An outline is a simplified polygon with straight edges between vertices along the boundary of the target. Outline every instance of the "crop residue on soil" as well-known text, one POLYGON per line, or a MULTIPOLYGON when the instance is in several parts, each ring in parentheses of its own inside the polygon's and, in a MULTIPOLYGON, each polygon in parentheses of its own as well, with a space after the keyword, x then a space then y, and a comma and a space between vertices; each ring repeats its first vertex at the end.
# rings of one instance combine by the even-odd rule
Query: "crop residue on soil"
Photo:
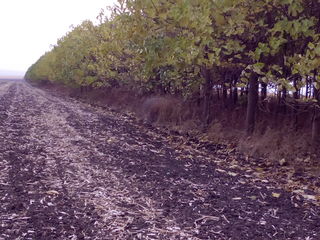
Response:
POLYGON ((223 151, 223 146, 218 146, 210 152, 185 145, 173 144, 171 137, 157 130, 137 122, 134 118, 84 104, 74 100, 55 97, 41 90, 34 88, 23 82, 0 82, 0 239, 174 239, 302 239, 315 240, 320 238, 320 228, 319 207, 308 203, 296 194, 285 191, 271 181, 257 179, 252 172, 225 164, 228 159, 242 158, 235 153, 223 151))

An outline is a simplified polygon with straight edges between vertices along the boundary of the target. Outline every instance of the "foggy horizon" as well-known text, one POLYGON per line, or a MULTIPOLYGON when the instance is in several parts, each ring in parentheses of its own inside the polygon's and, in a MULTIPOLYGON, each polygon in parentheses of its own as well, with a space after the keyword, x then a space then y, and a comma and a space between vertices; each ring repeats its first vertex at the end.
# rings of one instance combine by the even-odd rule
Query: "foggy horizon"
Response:
POLYGON ((62 37, 70 30, 70 26, 76 26, 85 20, 90 20, 97 23, 97 17, 102 9, 106 10, 106 6, 112 6, 117 0, 105 0, 79 1, 74 0, 64 1, 60 0, 52 1, 30 0, 31 1, 12 0, 6 1, 0 3, 1 12, 0 17, 1 40, 0 49, 1 56, 0 61, 0 78, 17 77, 23 77, 30 66, 36 62, 44 53, 50 50, 51 46, 56 44, 58 39, 62 37))
POLYGON ((7 78, 23 78, 25 74, 25 71, 18 70, 4 69, 0 69, 0 79, 7 78))

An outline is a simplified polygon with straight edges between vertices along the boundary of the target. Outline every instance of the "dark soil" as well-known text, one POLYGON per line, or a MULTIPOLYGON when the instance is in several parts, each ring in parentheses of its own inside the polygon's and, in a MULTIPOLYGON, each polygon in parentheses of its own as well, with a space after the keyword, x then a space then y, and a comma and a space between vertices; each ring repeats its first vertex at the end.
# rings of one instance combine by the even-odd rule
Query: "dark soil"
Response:
POLYGON ((198 142, 175 133, 169 134, 159 129, 138 121, 132 116, 88 105, 71 99, 55 97, 41 90, 32 87, 23 82, 0 83, 0 239, 73 239, 230 239, 234 240, 271 239, 294 239, 313 240, 320 239, 320 208, 307 197, 282 189, 280 184, 270 179, 264 179, 252 169, 246 167, 249 159, 223 145, 198 142))

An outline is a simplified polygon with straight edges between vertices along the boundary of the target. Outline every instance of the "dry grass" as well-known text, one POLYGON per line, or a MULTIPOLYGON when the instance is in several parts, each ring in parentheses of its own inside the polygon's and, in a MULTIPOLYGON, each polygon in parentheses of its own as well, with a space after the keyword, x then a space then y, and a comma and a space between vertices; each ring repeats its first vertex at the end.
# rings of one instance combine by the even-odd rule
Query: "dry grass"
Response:
MULTIPOLYGON (((313 162, 318 159, 317 150, 311 145, 311 118, 309 113, 299 114, 297 127, 293 122, 291 113, 283 114, 274 114, 259 112, 256 125, 256 131, 254 135, 248 138, 244 133, 245 111, 245 107, 240 107, 230 110, 224 109, 217 104, 214 113, 214 120, 205 130, 204 135, 211 141, 219 143, 227 143, 238 147, 238 149, 247 155, 258 157, 265 157, 272 161, 279 162, 279 160, 284 159, 291 165, 301 164, 298 160, 310 157, 313 162)), ((165 124, 175 129, 190 133, 202 133, 204 128, 200 123, 200 108, 196 108, 192 105, 170 97, 148 97, 142 105, 143 113, 142 117, 155 124, 165 124)))
POLYGON ((243 138, 239 143, 239 148, 250 155, 267 157, 271 159, 278 160, 284 158, 288 159, 293 160, 298 157, 302 157, 307 154, 308 150, 310 150, 310 135, 306 133, 302 132, 293 132, 289 129, 285 127, 281 129, 274 129, 268 128, 263 134, 259 133, 255 133, 252 137, 248 138, 243 138))
MULTIPOLYGON (((92 104, 96 105, 112 107, 120 111, 128 111, 133 112, 141 119, 149 123, 168 127, 172 129, 198 136, 204 134, 206 138, 213 142, 226 143, 238 146, 239 150, 248 155, 268 158, 277 161, 284 158, 293 162, 297 159, 304 158, 311 156, 315 149, 311 147, 310 138, 310 124, 311 119, 309 113, 300 115, 299 120, 298 129, 294 129, 291 119, 290 113, 285 114, 275 114, 271 112, 276 112, 276 102, 272 101, 268 107, 269 113, 259 112, 257 121, 255 134, 249 138, 244 135, 245 107, 236 107, 231 110, 224 107, 222 103, 215 103, 213 113, 213 122, 208 126, 204 127, 201 123, 201 105, 194 100, 187 101, 171 96, 143 96, 136 93, 129 89, 118 88, 91 91, 81 94, 79 90, 69 90, 69 94, 79 97, 92 104)), ((60 86, 54 90, 61 91, 65 94, 68 90, 64 87, 60 86)), ((317 158, 317 155, 313 155, 313 158, 317 158)))
POLYGON ((174 125, 181 125, 182 119, 182 102, 177 99, 173 98, 169 96, 151 96, 153 97, 149 97, 144 100, 141 106, 140 112, 142 117, 146 119, 148 122, 157 123, 170 123, 174 125))

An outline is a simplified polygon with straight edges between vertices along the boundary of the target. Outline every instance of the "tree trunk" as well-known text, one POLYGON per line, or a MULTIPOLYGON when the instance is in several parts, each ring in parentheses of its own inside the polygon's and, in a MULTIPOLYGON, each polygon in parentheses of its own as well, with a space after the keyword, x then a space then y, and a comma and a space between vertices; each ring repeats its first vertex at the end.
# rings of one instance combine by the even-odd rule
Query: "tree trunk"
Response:
POLYGON ((306 97, 308 100, 309 96, 309 78, 307 75, 306 80, 306 97))
MULTIPOLYGON (((320 108, 319 104, 320 100, 320 91, 315 86, 313 89, 314 98, 318 101, 315 104, 314 108, 314 112, 312 126, 312 142, 316 147, 320 142, 320 108)), ((314 74, 314 78, 313 80, 315 83, 316 79, 316 76, 317 74, 315 70, 314 74)))
POLYGON ((220 90, 218 85, 216 89, 217 95, 217 100, 220 101, 220 90))
POLYGON ((320 137, 320 113, 317 105, 314 109, 314 113, 312 125, 312 142, 316 147, 319 143, 320 137))
POLYGON ((229 92, 229 98, 230 102, 233 102, 233 88, 231 84, 230 83, 229 92))
POLYGON ((315 78, 312 78, 311 81, 310 86, 312 86, 312 94, 309 95, 311 96, 315 99, 319 98, 318 97, 318 91, 315 86, 314 84, 315 82, 315 78))
POLYGON ((261 101, 265 100, 267 96, 267 84, 263 82, 262 84, 261 82, 261 101))
POLYGON ((227 88, 223 82, 222 88, 223 86, 223 99, 224 107, 227 107, 227 94, 228 96, 227 92, 227 88))
POLYGON ((242 97, 244 95, 245 89, 242 87, 240 91, 240 96, 242 97))
POLYGON ((212 76, 210 69, 206 68, 204 68, 202 72, 203 76, 205 80, 204 87, 204 94, 203 113, 203 118, 204 122, 206 125, 210 123, 212 119, 211 107, 212 93, 212 89, 213 85, 212 76))
POLYGON ((234 87, 233 94, 233 105, 236 106, 238 101, 238 91, 237 87, 234 87))
POLYGON ((284 87, 283 86, 282 92, 282 96, 281 96, 283 101, 285 101, 287 97, 287 89, 284 87))
POLYGON ((252 73, 249 81, 248 98, 247 110, 246 121, 246 131, 247 135, 252 135, 253 131, 254 133, 255 123, 255 119, 257 106, 258 98, 258 78, 257 74, 253 73, 252 73))
POLYGON ((297 80, 298 79, 294 78, 293 83, 295 90, 293 93, 294 100, 295 99, 299 99, 299 90, 297 86, 297 80))
POLYGON ((247 84, 247 86, 245 88, 245 93, 248 98, 249 90, 249 84, 247 84))
POLYGON ((287 113, 286 98, 287 100, 287 90, 284 86, 282 90, 281 92, 282 92, 280 104, 281 113, 285 113, 283 114, 287 113))
POLYGON ((281 90, 277 91, 277 99, 278 105, 281 105, 281 91, 279 91, 281 90))
MULTIPOLYGON (((294 128, 296 132, 298 129, 298 118, 299 106, 296 101, 295 101, 295 103, 293 109, 294 128)), ((300 98, 300 91, 297 86, 297 83, 298 79, 296 78, 294 78, 293 83, 295 90, 293 93, 293 95, 294 99, 297 100, 300 98)))
POLYGON ((233 75, 233 79, 232 84, 233 84, 232 95, 232 103, 233 107, 237 105, 238 99, 238 90, 237 86, 238 80, 240 76, 239 76, 236 74, 233 75))

